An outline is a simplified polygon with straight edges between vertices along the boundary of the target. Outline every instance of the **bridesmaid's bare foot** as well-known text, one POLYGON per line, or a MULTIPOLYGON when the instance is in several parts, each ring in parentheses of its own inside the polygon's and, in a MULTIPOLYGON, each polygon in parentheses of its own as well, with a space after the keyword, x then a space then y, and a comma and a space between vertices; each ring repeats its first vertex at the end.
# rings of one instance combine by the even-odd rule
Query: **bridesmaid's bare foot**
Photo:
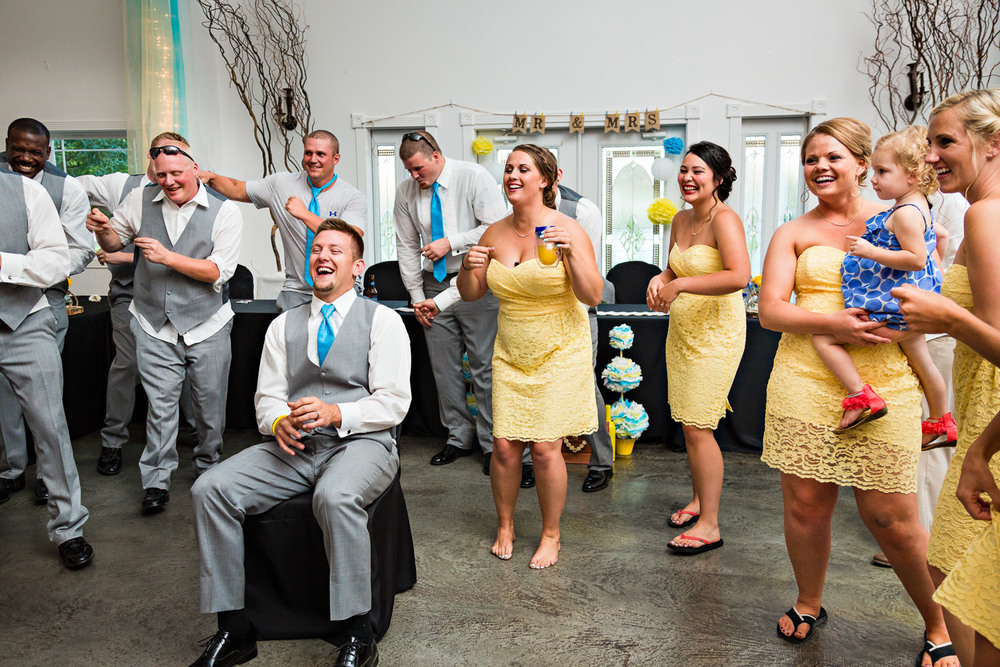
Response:
POLYGON ((512 527, 508 528, 498 528, 496 540, 491 549, 491 553, 501 560, 507 560, 511 558, 512 554, 513 543, 515 535, 512 527))
POLYGON ((546 537, 542 536, 538 548, 531 560, 529 567, 533 569, 543 569, 554 565, 558 560, 558 554, 561 547, 558 538, 546 537))

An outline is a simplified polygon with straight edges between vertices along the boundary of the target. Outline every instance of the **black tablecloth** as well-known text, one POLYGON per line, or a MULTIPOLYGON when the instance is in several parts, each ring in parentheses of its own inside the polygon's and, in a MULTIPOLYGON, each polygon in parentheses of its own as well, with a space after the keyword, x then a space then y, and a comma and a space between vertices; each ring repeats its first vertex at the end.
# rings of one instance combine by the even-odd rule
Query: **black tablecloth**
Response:
MULTIPOLYGON (((644 375, 641 385, 626 396, 643 404, 649 414, 650 427, 643 435, 641 441, 665 441, 677 447, 684 446, 681 428, 671 420, 665 394, 667 385, 664 348, 669 317, 651 313, 645 306, 602 305, 598 309, 600 340, 597 369, 603 369, 617 352, 608 345, 608 331, 622 322, 632 327, 636 342, 625 354, 639 364, 644 375)), ((85 313, 71 317, 64 354, 65 386, 64 400, 72 438, 99 429, 103 421, 107 369, 113 356, 110 334, 110 317, 106 302, 85 305, 85 313)), ((760 451, 767 380, 780 334, 762 329, 757 319, 748 319, 746 348, 729 397, 733 410, 721 422, 715 434, 723 451, 760 451)), ((235 315, 232 333, 233 360, 229 381, 226 425, 231 428, 256 428, 253 401, 265 332, 277 313, 273 299, 232 303, 235 315)), ((440 422, 437 396, 421 326, 402 302, 382 301, 402 314, 411 342, 412 361, 411 383, 413 402, 401 429, 404 434, 420 436, 445 436, 446 432, 440 422)), ((610 404, 619 397, 602 387, 606 401, 610 404)), ((145 418, 137 405, 136 419, 145 418)))

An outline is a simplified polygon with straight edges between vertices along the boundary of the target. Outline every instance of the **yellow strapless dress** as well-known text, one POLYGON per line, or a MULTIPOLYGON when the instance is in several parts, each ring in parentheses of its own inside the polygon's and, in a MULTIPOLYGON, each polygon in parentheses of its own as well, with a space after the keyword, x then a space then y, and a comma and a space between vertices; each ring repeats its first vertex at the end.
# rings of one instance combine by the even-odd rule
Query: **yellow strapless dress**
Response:
MULTIPOLYGON (((955 397, 954 416, 958 425, 958 441, 942 486, 935 511, 928 548, 928 563, 946 573, 952 570, 975 539, 988 524, 970 517, 955 495, 966 451, 1000 409, 1000 371, 965 344, 957 341, 954 353, 953 382, 955 397)), ((946 272, 942 286, 942 293, 964 308, 971 310, 974 305, 966 267, 954 263, 946 272)), ((990 467, 995 478, 1000 479, 1000 457, 994 457, 990 467)))
MULTIPOLYGON (((884 492, 915 493, 917 486, 917 467, 920 450, 920 424, 921 412, 919 384, 898 344, 883 344, 872 347, 846 346, 861 376, 888 404, 888 415, 840 435, 833 432, 841 417, 845 389, 817 355, 810 335, 783 333, 777 350, 767 392, 762 461, 785 473, 822 482, 884 492)), ((798 257, 794 285, 797 305, 813 312, 832 313, 843 309, 840 266, 845 254, 842 250, 826 246, 811 246, 798 257)))
POLYGON ((594 380, 589 323, 586 307, 575 296, 564 266, 561 262, 555 267, 544 267, 534 258, 511 269, 496 260, 491 261, 487 271, 487 284, 500 303, 493 361, 493 431, 496 438, 535 442, 559 440, 564 437, 592 433, 597 430, 597 411, 594 400, 594 380))
MULTIPOLYGON (((700 428, 715 429, 727 410, 731 410, 727 398, 744 352, 746 336, 746 316, 744 303, 740 291, 729 294, 714 296, 680 293, 671 305, 668 332, 665 349, 668 402, 672 417, 675 421, 700 428)), ((703 245, 695 245, 682 252, 675 243, 669 255, 669 266, 677 277, 702 276, 720 271, 723 267, 719 250, 703 245)))
POLYGON ((988 639, 995 646, 1000 648, 1000 514, 994 514, 991 522, 976 521, 982 526, 981 532, 935 592, 933 598, 966 624, 988 639))

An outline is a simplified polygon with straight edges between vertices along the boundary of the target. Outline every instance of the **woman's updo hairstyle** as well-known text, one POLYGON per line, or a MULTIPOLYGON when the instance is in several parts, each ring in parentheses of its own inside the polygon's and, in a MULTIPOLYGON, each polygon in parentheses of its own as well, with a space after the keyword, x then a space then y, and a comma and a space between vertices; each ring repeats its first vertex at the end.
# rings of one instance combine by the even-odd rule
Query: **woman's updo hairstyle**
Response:
POLYGON ((924 161, 929 151, 926 128, 919 126, 908 126, 902 130, 882 136, 875 144, 875 150, 887 150, 892 154, 893 160, 903 168, 908 175, 917 178, 916 187, 925 196, 936 192, 939 188, 937 177, 933 166, 924 161))
POLYGON ((720 202, 724 202, 732 192, 733 184, 737 179, 736 171, 733 167, 730 155, 723 147, 708 141, 701 141, 690 146, 687 152, 695 155, 703 161, 714 174, 714 179, 720 181, 713 192, 720 202))
POLYGON ((812 139, 821 134, 829 136, 841 143, 856 160, 864 165, 867 170, 858 177, 857 186, 864 186, 871 163, 872 146, 871 133, 868 125, 855 119, 846 117, 836 117, 823 122, 810 131, 802 142, 800 155, 802 164, 805 164, 807 149, 812 139))
POLYGON ((548 208, 556 209, 556 190, 558 179, 558 166, 555 157, 548 149, 532 144, 522 144, 516 146, 512 151, 520 151, 529 155, 542 177, 547 181, 547 185, 543 190, 543 202, 548 208))
POLYGON ((948 97, 931 111, 930 118, 950 108, 955 108, 962 123, 968 133, 981 141, 988 141, 1000 132, 1000 89, 982 89, 962 92, 948 97))

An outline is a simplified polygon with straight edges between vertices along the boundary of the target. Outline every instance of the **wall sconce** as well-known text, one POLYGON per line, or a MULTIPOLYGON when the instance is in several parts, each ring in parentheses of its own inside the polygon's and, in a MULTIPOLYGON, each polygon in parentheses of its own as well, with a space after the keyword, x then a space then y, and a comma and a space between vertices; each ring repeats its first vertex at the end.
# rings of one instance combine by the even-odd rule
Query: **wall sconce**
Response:
POLYGON ((909 81, 910 94, 904 100, 903 104, 905 109, 912 112, 917 110, 922 104, 923 98, 926 92, 924 85, 924 77, 923 73, 917 71, 917 63, 909 63, 907 76, 909 81))
POLYGON ((287 131, 293 131, 297 126, 297 120, 293 114, 293 92, 291 88, 283 88, 285 110, 280 109, 282 100, 279 96, 278 109, 278 123, 287 131))

